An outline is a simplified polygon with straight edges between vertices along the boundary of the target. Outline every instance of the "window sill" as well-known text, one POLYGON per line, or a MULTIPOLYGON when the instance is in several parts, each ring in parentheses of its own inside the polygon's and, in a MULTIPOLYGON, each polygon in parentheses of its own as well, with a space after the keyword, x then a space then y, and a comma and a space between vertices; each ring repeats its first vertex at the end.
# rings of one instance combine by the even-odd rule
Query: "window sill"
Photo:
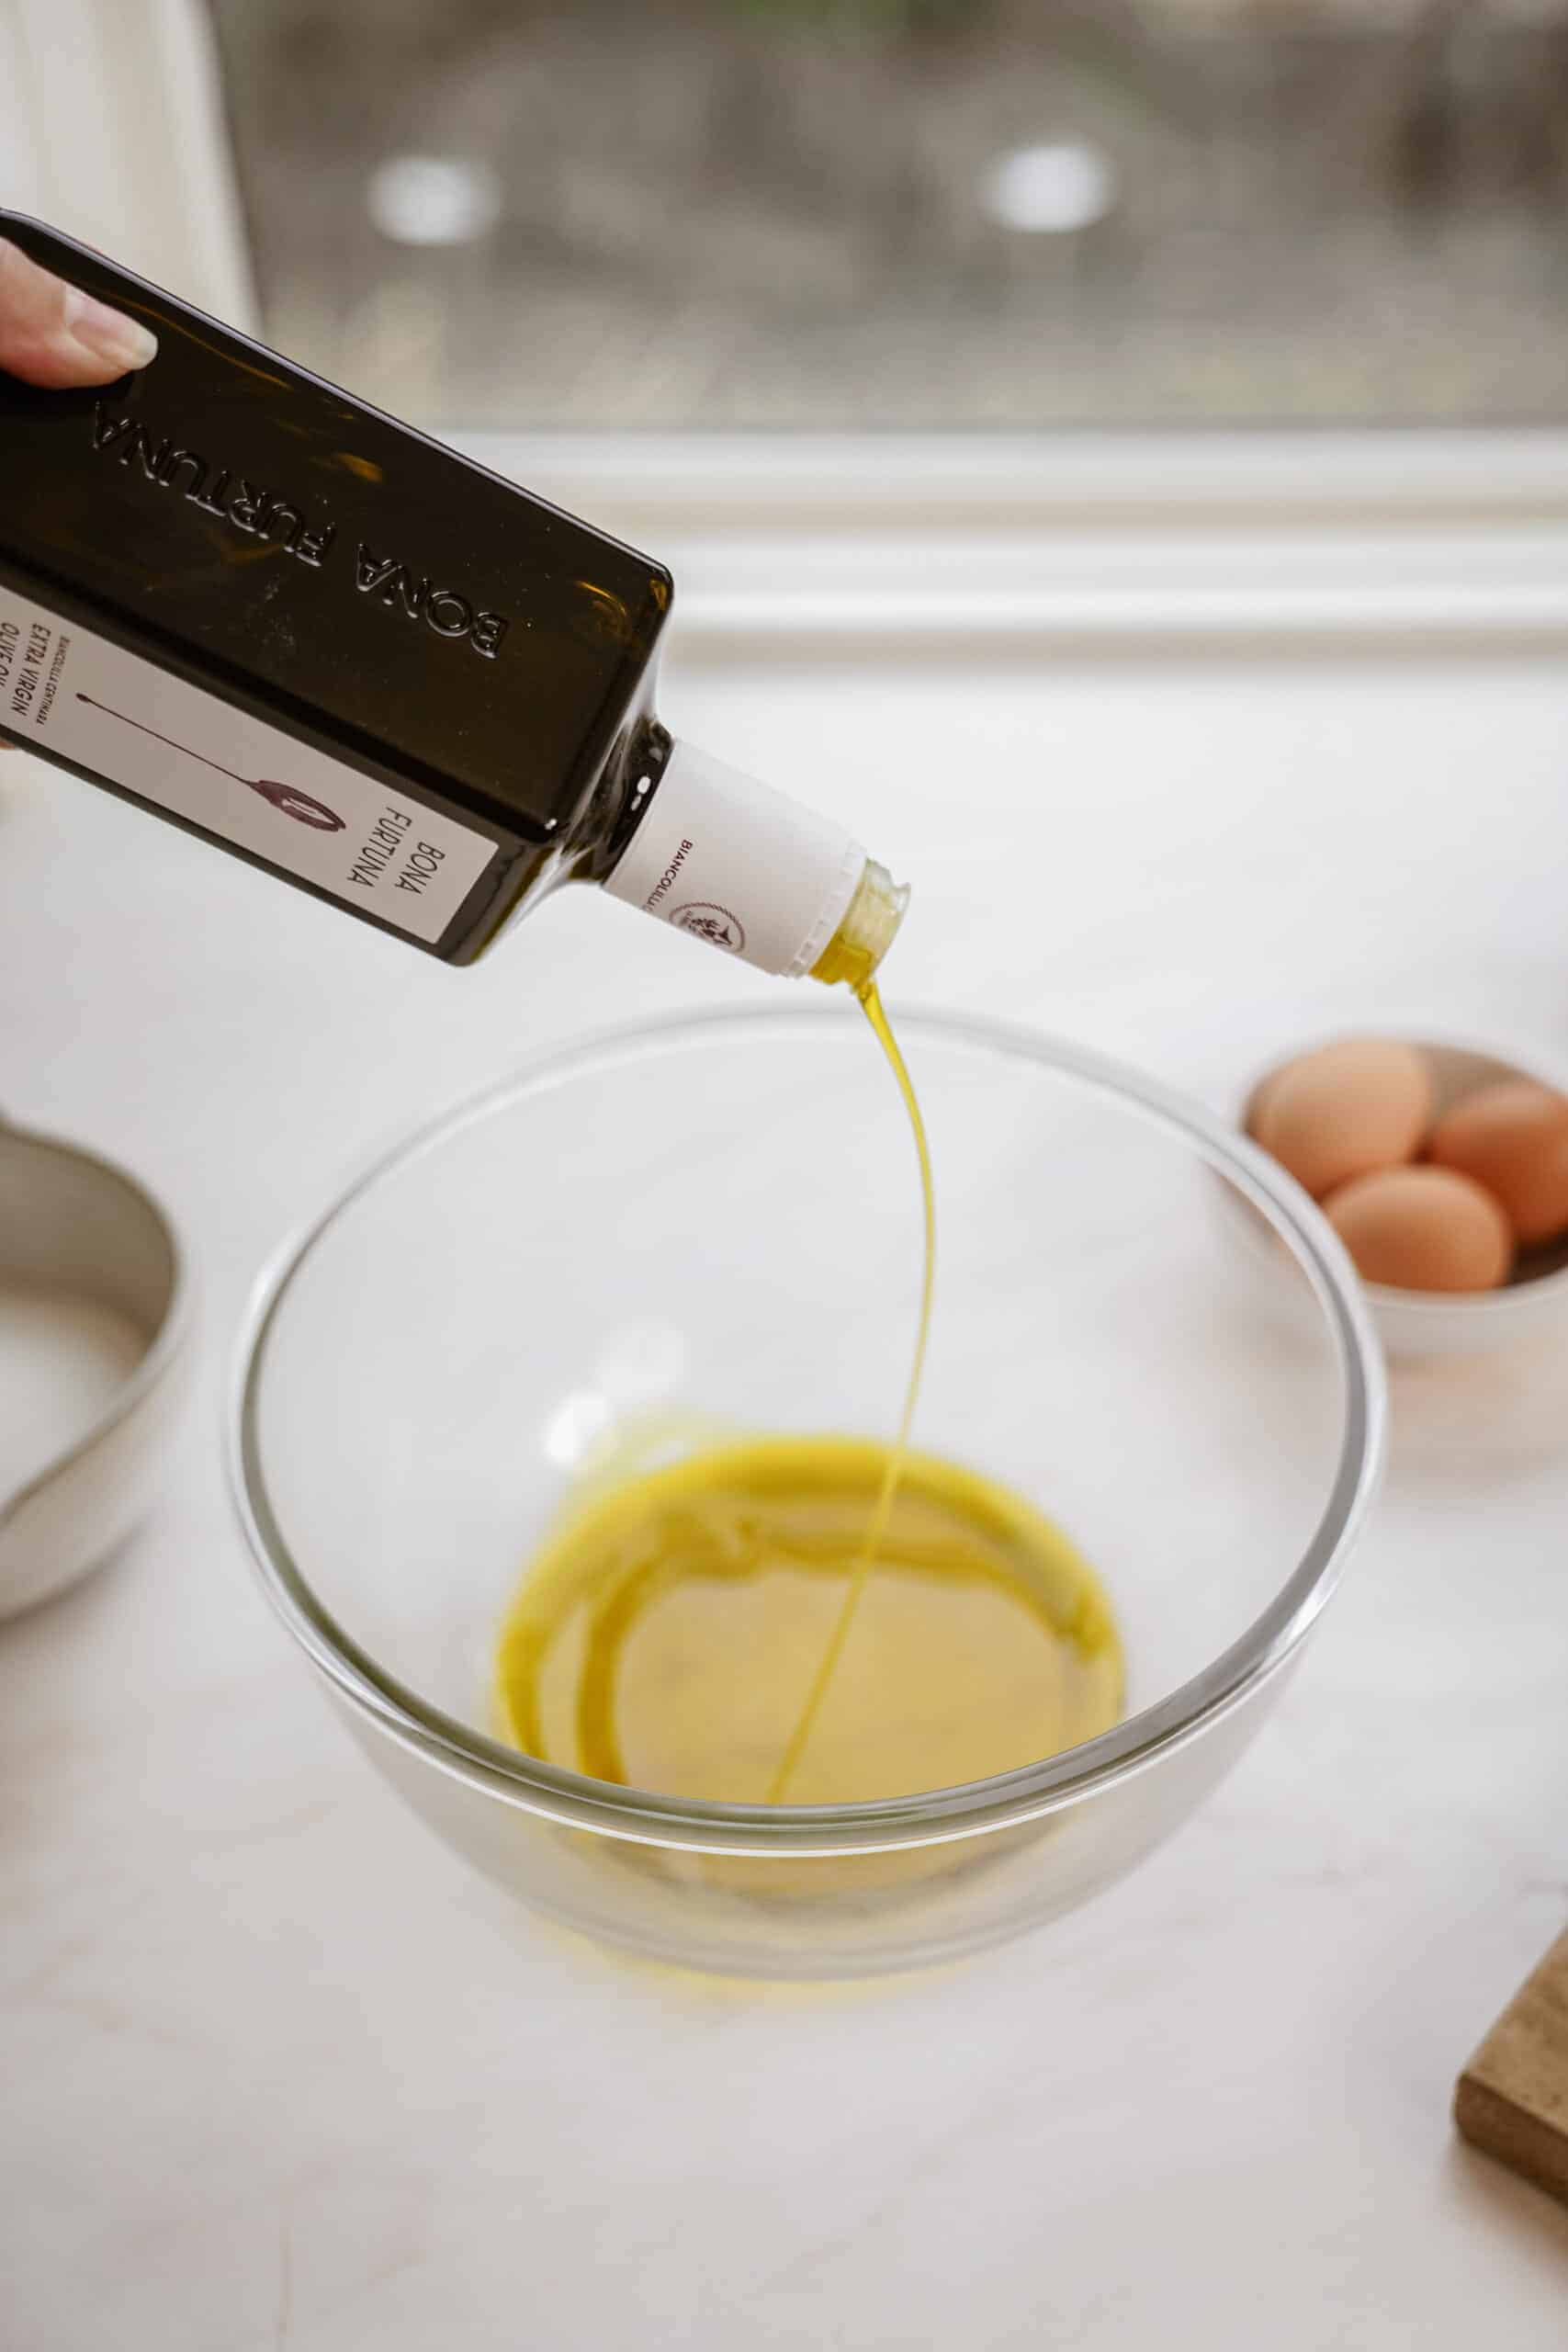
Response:
POLYGON ((1568 433, 1493 433, 917 438, 456 435, 469 454, 660 557, 675 573, 682 642, 694 647, 829 639, 856 644, 1134 640, 1182 646, 1282 639, 1405 640, 1423 650, 1472 639, 1538 645, 1568 633, 1568 433))

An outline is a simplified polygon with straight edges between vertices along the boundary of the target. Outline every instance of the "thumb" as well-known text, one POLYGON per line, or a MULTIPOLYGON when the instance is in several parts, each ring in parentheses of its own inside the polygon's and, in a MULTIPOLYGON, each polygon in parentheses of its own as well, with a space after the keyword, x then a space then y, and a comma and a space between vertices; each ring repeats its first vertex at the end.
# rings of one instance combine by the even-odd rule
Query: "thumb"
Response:
POLYGON ((55 389, 107 383, 149 361, 157 348, 155 338, 146 328, 42 269, 11 242, 0 238, 0 368, 40 388, 55 389))

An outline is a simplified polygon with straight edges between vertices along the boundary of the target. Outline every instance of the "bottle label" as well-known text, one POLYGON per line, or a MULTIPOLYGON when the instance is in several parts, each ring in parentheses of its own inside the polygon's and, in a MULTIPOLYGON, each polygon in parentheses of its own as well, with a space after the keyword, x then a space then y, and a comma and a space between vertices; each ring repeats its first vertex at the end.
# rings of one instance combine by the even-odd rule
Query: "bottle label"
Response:
POLYGON ((24 744, 70 761, 428 944, 438 940, 496 853, 496 842, 107 641, 0 582, 0 726, 24 744))
POLYGON ((682 742, 677 742, 646 813, 605 886, 612 894, 720 949, 773 974, 795 978, 809 972, 834 936, 865 866, 865 852, 843 828, 783 794, 682 742))

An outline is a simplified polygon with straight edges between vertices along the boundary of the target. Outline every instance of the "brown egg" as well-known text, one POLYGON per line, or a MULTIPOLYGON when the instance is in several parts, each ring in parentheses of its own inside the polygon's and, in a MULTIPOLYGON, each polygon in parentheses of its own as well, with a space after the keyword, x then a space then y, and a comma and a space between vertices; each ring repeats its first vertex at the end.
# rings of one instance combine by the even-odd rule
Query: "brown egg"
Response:
POLYGON ((1430 1155, 1435 1163, 1462 1171, 1483 1184, 1502 1203, 1520 1243, 1548 1241, 1568 1229, 1568 1098, 1528 1079, 1485 1085, 1459 1102, 1439 1120, 1430 1140, 1430 1155))
POLYGON ((1448 1169, 1417 1165, 1381 1170, 1356 1179, 1334 1192, 1324 1204, 1325 1211, 1365 1281, 1403 1289, 1441 1292, 1473 1292, 1493 1289, 1506 1280, 1512 1261, 1513 1238, 1506 1215, 1492 1194, 1467 1176, 1448 1169))
POLYGON ((1319 1048, 1286 1065, 1269 1080, 1253 1106, 1250 1125, 1254 1138, 1317 1198, 1353 1178, 1411 1159, 1418 1149, 1431 1114, 1432 1083, 1425 1059, 1414 1046, 1393 1041, 1348 1039, 1319 1048))

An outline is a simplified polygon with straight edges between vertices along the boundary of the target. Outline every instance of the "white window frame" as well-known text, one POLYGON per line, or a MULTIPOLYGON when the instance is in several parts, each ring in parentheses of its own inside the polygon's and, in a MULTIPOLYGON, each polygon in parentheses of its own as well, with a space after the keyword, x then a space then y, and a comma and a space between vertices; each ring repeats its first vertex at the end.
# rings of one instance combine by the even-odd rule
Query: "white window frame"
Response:
POLYGON ((0 204, 46 220, 245 330, 254 327, 256 306, 210 19, 199 0, 0 0, 0 204))
POLYGON ((457 435, 472 455, 659 555, 674 571, 682 642, 716 651, 761 641, 937 650, 1143 640, 1181 646, 1266 644, 1277 639, 1438 648, 1479 637, 1529 648, 1558 643, 1568 630, 1568 433, 1390 430, 1370 433, 740 437, 457 435))
MULTIPOLYGON (((795 436, 465 434, 454 419, 450 436, 489 462, 660 556, 676 573, 682 644, 721 656, 768 641, 928 650, 1142 639, 1179 646, 1279 639, 1555 644, 1568 630, 1568 434, 1558 432, 1208 433, 795 436)), ((239 325, 254 328, 256 309, 212 28, 198 0, 0 0, 0 201, 40 214, 239 325)))

